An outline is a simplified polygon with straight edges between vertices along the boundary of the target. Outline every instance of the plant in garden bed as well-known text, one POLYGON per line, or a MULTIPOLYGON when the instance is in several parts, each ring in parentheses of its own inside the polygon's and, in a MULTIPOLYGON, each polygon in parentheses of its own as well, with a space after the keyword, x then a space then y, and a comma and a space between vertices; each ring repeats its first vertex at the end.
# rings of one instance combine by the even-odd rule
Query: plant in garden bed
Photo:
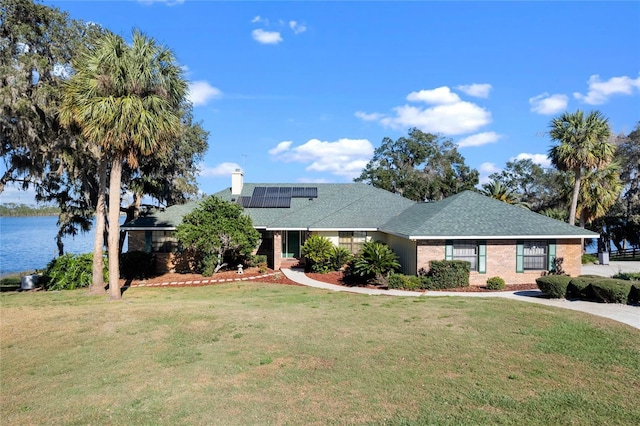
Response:
POLYGON ((498 276, 496 276, 488 279, 486 283, 486 288, 490 290, 502 290, 504 289, 506 285, 504 279, 498 276))
POLYGON ((548 296, 552 298, 564 298, 567 292, 567 287, 571 281, 571 277, 567 276, 557 275, 547 275, 537 278, 536 279, 536 283, 541 291, 548 296))
POLYGON ((400 269, 400 264, 397 256, 390 247, 383 243, 378 241, 370 241, 363 244, 362 249, 354 259, 350 268, 350 273, 365 278, 376 285, 388 285, 387 279, 391 273, 400 269))
MULTIPOLYGON (((41 282, 44 288, 48 290, 71 290, 84 287, 89 287, 92 282, 93 260, 93 254, 89 253, 76 255, 69 253, 56 258, 49 262, 42 274, 41 282)), ((108 266, 106 260, 103 272, 105 281, 108 281, 108 266)))

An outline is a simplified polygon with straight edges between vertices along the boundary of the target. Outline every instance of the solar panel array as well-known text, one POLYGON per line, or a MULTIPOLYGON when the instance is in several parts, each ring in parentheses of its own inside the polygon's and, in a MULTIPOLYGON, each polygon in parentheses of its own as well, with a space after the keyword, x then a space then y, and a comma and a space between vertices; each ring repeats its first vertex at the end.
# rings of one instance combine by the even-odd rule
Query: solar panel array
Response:
POLYGON ((252 196, 242 196, 238 198, 238 202, 242 207, 249 208, 290 208, 292 198, 317 198, 318 194, 317 187, 255 187, 252 196))

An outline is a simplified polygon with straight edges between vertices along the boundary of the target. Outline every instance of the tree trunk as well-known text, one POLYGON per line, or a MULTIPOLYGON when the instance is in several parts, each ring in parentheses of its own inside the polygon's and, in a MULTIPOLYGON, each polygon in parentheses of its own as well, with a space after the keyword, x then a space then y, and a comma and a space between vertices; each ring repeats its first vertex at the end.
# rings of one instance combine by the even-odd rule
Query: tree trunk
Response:
POLYGON ((112 161, 109 188, 109 212, 108 216, 109 222, 108 245, 109 277, 109 292, 111 300, 118 300, 122 298, 119 282, 119 227, 121 178, 123 165, 123 160, 122 156, 118 155, 112 161))
POLYGON ((105 294, 104 269, 104 259, 103 255, 105 223, 105 201, 107 174, 107 159, 103 154, 99 159, 98 169, 99 179, 96 207, 96 224, 94 242, 93 256, 92 283, 89 289, 89 294, 105 294))
POLYGON ((574 226, 575 224, 576 213, 579 193, 581 180, 581 169, 579 168, 574 171, 575 175, 575 181, 571 205, 570 209, 569 224, 574 226))

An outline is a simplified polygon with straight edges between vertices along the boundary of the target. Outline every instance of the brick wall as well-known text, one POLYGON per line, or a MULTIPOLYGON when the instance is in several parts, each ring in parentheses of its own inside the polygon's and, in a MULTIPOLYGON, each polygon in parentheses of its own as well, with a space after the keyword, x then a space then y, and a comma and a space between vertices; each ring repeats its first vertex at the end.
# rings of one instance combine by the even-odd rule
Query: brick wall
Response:
MULTIPOLYGON (((486 250, 486 273, 470 272, 470 285, 479 286, 485 285, 488 278, 496 276, 502 277, 507 284, 534 284, 536 278, 541 276, 543 271, 527 271, 520 273, 516 272, 516 240, 496 240, 487 242, 486 250)), ((565 259, 562 265, 564 272, 572 276, 578 276, 581 272, 581 265, 582 243, 580 239, 558 240, 556 248, 556 257, 565 259)), ((445 241, 418 241, 417 248, 417 268, 429 269, 429 260, 443 260, 445 256, 445 241)))

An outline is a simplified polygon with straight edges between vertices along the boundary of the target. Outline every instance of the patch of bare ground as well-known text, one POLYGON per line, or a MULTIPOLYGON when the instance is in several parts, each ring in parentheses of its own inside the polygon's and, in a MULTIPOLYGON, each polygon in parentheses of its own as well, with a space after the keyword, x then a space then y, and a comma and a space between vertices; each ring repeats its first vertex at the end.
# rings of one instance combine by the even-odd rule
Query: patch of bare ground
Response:
MULTIPOLYGON (((200 274, 168 273, 145 279, 129 281, 121 280, 121 286, 197 286, 223 284, 228 282, 243 281, 257 281, 276 284, 291 285, 298 286, 299 284, 287 278, 282 272, 269 269, 263 272, 256 268, 246 268, 241 275, 234 270, 221 271, 209 277, 204 276, 200 274)), ((359 282, 345 276, 341 270, 327 273, 305 273, 309 278, 322 282, 336 285, 352 287, 373 287, 364 282, 359 282)), ((517 291, 537 289, 537 284, 527 284, 507 285, 503 291, 517 291)), ((483 287, 473 286, 450 289, 445 291, 464 292, 493 292, 483 287)))

